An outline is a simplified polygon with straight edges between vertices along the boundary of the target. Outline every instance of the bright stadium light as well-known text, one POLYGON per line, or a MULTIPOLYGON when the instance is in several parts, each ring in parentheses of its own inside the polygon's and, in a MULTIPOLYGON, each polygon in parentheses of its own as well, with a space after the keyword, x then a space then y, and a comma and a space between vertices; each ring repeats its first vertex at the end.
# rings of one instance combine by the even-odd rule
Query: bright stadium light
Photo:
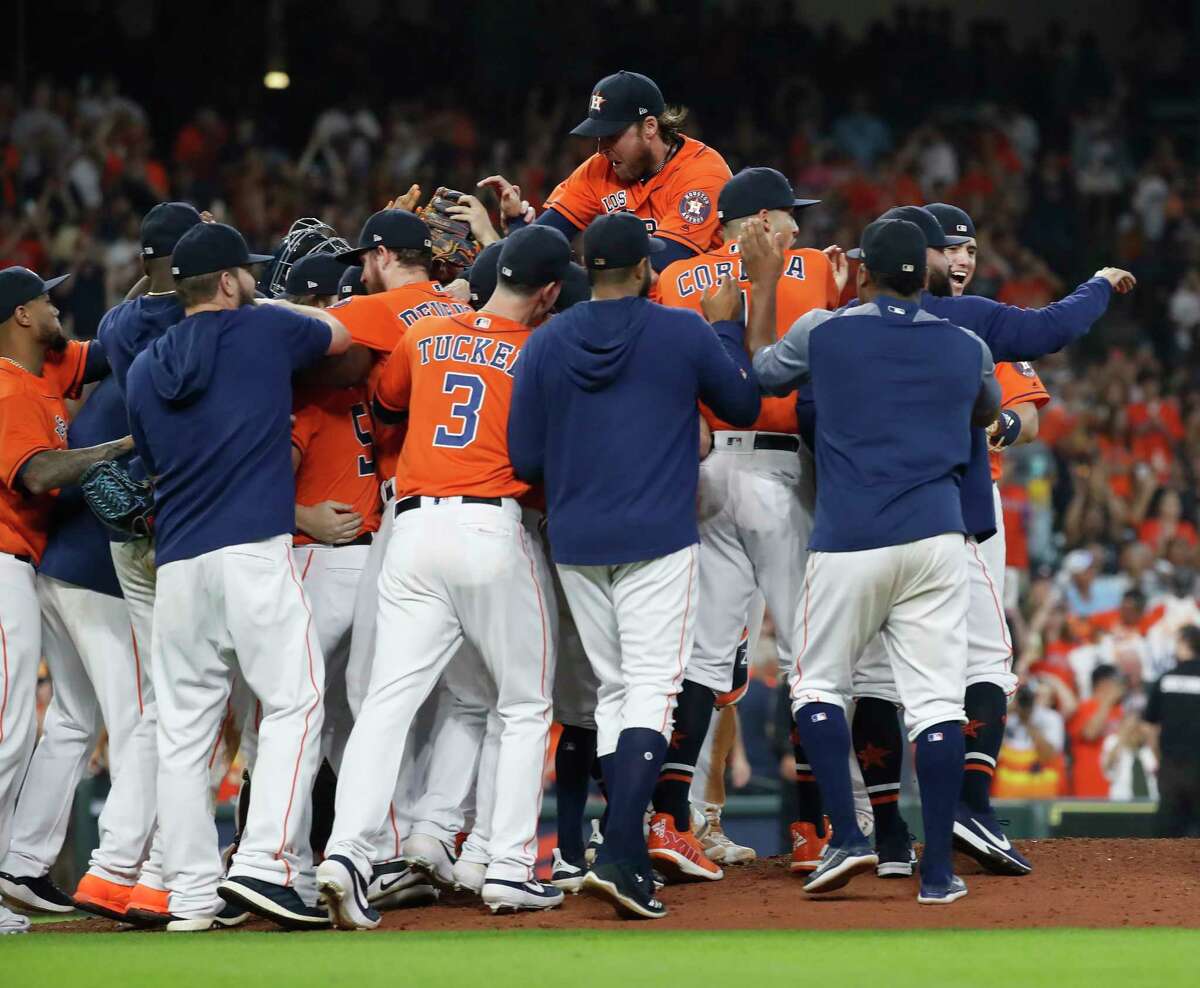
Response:
POLYGON ((288 88, 290 84, 290 78, 287 72, 280 70, 274 69, 266 72, 263 78, 263 84, 267 89, 276 90, 284 90, 288 88))

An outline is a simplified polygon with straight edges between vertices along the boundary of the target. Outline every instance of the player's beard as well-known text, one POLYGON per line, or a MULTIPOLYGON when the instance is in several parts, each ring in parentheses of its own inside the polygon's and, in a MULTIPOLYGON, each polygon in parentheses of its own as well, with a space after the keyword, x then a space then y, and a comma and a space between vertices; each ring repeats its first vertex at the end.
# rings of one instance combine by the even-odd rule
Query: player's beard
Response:
POLYGON ((63 352, 67 349, 68 343, 67 337, 62 333, 61 328, 57 328, 46 344, 46 350, 50 352, 59 353, 63 352))
POLYGON ((247 290, 239 280, 237 302, 238 308, 255 304, 255 290, 251 288, 247 290))
POLYGON ((928 285, 927 289, 931 295, 938 297, 949 297, 952 293, 950 281, 947 272, 936 268, 930 268, 929 273, 928 285))

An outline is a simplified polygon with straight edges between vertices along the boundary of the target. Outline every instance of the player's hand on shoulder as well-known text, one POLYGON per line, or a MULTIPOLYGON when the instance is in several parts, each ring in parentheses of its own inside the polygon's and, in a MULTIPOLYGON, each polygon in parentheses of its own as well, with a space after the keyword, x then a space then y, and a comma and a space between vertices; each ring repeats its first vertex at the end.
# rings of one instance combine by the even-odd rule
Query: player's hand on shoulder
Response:
POLYGON ((1123 294, 1127 293, 1135 287, 1137 282, 1135 276, 1128 271, 1113 267, 1105 267, 1096 272, 1095 277, 1101 277, 1108 281, 1116 293, 1123 294))
POLYGON ((822 252, 830 262, 835 282, 839 294, 844 290, 849 274, 849 263, 844 249, 837 245, 829 245, 822 252))
POLYGON ((449 207, 447 214, 455 219, 469 223, 472 234, 482 247, 502 239, 492 225, 488 211, 477 197, 467 194, 463 194, 456 205, 449 207))
POLYGON ((496 195, 499 200, 501 214, 504 219, 516 219, 524 216, 527 222, 532 222, 532 207, 521 198, 521 191, 519 186, 514 185, 502 175, 493 175, 485 178, 476 184, 478 188, 490 188, 496 195))
POLYGON ((451 282, 447 285, 442 286, 445 293, 462 302, 470 303, 470 287, 469 282, 465 279, 460 277, 451 282))
POLYGON ((343 544, 353 540, 361 527, 363 519, 349 504, 328 500, 315 505, 305 506, 297 505, 296 512, 297 526, 308 535, 320 542, 328 544, 343 544))
POLYGON ((781 277, 786 266, 786 252, 789 238, 784 233, 769 234, 765 226, 757 222, 747 222, 738 240, 739 249, 744 269, 750 281, 754 284, 774 283, 781 277))
POLYGON ((722 321, 736 320, 742 317, 742 296, 735 280, 729 277, 722 277, 716 286, 709 286, 704 292, 701 298, 701 307, 704 316, 710 324, 722 321))

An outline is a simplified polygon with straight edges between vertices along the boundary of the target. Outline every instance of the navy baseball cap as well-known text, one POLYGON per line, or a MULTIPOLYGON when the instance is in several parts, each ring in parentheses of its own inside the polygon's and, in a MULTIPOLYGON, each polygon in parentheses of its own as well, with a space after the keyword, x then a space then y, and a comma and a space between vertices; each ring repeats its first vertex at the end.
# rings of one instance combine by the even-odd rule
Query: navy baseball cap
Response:
POLYGON ((470 301, 473 307, 478 308, 487 302, 494 293, 498 278, 498 263, 501 252, 505 246, 505 239, 491 243, 479 253, 467 274, 470 293, 470 301))
POLYGON ((241 233, 231 226, 218 223, 199 223, 180 238, 172 253, 172 272, 176 280, 236 268, 274 261, 274 255, 251 254, 241 233))
MULTIPOLYGON (((915 224, 924 233, 928 247, 938 249, 963 243, 969 238, 962 236, 947 236, 936 216, 924 207, 907 205, 891 208, 881 215, 877 220, 893 219, 904 220, 915 224)), ((851 259, 858 259, 862 256, 859 247, 846 252, 846 256, 851 259)))
POLYGON ((154 259, 166 257, 172 254, 178 241, 193 227, 202 222, 200 214, 192 204, 182 202, 163 202, 152 207, 143 219, 141 226, 142 255, 154 259))
POLYGON ((297 261, 290 267, 285 283, 285 293, 296 296, 312 294, 320 296, 338 295, 340 280, 348 269, 331 254, 322 252, 306 255, 297 261))
POLYGON ((410 211, 401 209, 386 209, 377 212, 368 218, 361 231, 358 247, 335 255, 338 260, 348 264, 356 261, 366 252, 380 246, 393 250, 414 249, 431 249, 432 241, 429 227, 422 219, 410 211))
POLYGON ((617 269, 631 267, 650 254, 662 251, 666 245, 662 240, 649 235, 642 219, 630 212, 621 211, 597 217, 586 229, 583 236, 583 250, 586 267, 592 269, 617 269))
POLYGON ((872 274, 894 275, 911 273, 924 276, 926 269, 926 236, 918 225, 908 220, 881 218, 871 223, 864 229, 857 255, 872 274))
POLYGON ((362 266, 352 265, 344 268, 338 283, 338 294, 340 298, 347 298, 353 295, 367 295, 366 287, 362 282, 362 266))
POLYGON ((499 275, 512 284, 530 287, 541 287, 563 279, 570 265, 571 251, 569 242, 560 231, 546 225, 529 225, 514 232, 503 241, 504 245, 497 262, 499 275))
POLYGON ((949 236, 968 238, 976 238, 975 224, 967 212, 956 206, 944 203, 929 203, 925 208, 937 218, 945 234, 949 236))
POLYGON ((589 301, 591 297, 591 287, 586 268, 572 261, 563 280, 562 287, 554 308, 554 312, 562 312, 578 303, 589 301))
POLYGON ((21 266, 13 266, 0 270, 0 323, 8 321, 17 308, 39 298, 70 277, 69 273, 45 281, 34 272, 21 266))
POLYGON ((723 223, 756 214, 761 210, 789 210, 818 204, 821 200, 796 198, 790 182, 781 172, 769 167, 750 167, 742 170, 725 184, 720 193, 718 203, 718 217, 723 223))
POLYGON ((658 116, 665 110, 665 102, 656 82, 639 73, 623 70, 599 80, 592 91, 587 118, 571 131, 572 135, 599 138, 619 133, 631 124, 653 115, 658 116))

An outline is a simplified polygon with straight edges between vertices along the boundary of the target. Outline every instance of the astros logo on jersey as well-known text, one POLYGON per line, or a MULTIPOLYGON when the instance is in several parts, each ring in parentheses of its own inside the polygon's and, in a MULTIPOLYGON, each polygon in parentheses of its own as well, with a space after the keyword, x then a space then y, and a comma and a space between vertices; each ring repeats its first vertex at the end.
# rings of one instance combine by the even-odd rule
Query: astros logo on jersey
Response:
POLYGON ((679 204, 679 212, 682 219, 689 224, 702 224, 707 220, 711 212, 712 203, 708 194, 702 190, 696 189, 683 194, 679 204))
POLYGON ((61 440, 66 441, 68 429, 66 421, 60 416, 56 414, 55 417, 55 432, 61 440))

